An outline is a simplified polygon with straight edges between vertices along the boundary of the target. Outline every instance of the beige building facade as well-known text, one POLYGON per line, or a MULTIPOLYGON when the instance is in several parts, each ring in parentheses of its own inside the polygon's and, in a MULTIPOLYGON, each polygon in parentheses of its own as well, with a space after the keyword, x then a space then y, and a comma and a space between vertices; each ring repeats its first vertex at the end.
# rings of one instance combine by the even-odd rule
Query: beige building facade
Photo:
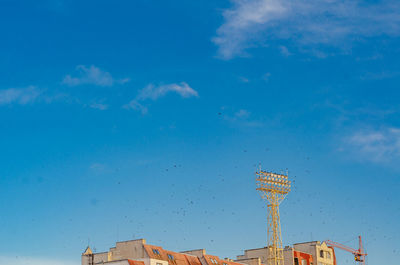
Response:
POLYGON ((132 265, 247 265, 245 264, 238 263, 228 259, 221 259, 217 256, 207 255, 204 249, 186 251, 182 252, 176 252, 165 250, 161 247, 147 244, 144 239, 140 239, 128 241, 117 242, 115 247, 110 248, 108 252, 93 253, 89 246, 82 255, 81 262, 82 265, 97 265, 101 264, 118 265, 123 265, 127 264, 132 265))
POLYGON ((310 242, 300 243, 299 243, 292 245, 295 250, 308 253, 312 255, 314 261, 314 265, 336 265, 336 259, 335 255, 334 250, 333 248, 327 246, 325 242, 315 241, 310 242))
MULTIPOLYGON (((269 251, 268 247, 263 247, 265 248, 260 248, 245 250, 243 255, 239 255, 235 261, 247 264, 248 265, 255 265, 268 264, 269 251)), ((292 249, 287 247, 288 248, 285 248, 283 252, 284 256, 284 264, 290 265, 293 264, 293 253, 292 249)))
MULTIPOLYGON (((260 248, 245 250, 243 255, 237 256, 236 262, 244 263, 248 265, 263 265, 268 264, 269 251, 268 247, 263 247, 265 248, 260 248)), ((312 258, 310 254, 297 251, 293 248, 288 246, 283 249, 284 263, 286 265, 313 265, 312 258)))
MULTIPOLYGON (((217 256, 212 255, 208 255, 204 249, 191 250, 180 252, 176 252, 165 250, 161 247, 147 244, 144 239, 139 239, 119 242, 118 242, 106 252, 93 253, 89 246, 82 255, 82 265, 98 265, 102 264, 109 265, 268 265, 269 247, 251 249, 245 250, 243 254, 238 256, 236 260, 227 259, 222 259, 217 256)), ((283 251, 284 255, 284 265, 336 265, 336 260, 333 248, 327 246, 325 242, 314 241, 312 242, 298 243, 293 245, 293 247, 285 247, 283 251)))

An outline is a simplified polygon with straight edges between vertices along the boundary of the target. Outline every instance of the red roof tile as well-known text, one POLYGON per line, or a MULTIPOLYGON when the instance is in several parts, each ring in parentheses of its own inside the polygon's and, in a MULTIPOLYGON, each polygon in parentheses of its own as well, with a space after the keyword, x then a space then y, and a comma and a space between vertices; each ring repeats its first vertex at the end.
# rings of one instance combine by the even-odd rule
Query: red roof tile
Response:
POLYGON ((202 265, 198 257, 180 253, 166 250, 158 246, 149 245, 145 244, 144 247, 146 252, 150 258, 168 261, 169 265, 202 265))
POLYGON ((129 265, 145 265, 143 261, 137 261, 128 259, 128 261, 129 265))
MULTIPOLYGON (((202 265, 201 261, 200 261, 199 257, 191 255, 176 252, 165 250, 162 247, 151 245, 144 244, 144 248, 149 257, 153 259, 157 259, 167 261, 169 265, 202 265)), ((204 258, 208 265, 243 265, 243 264, 231 261, 221 259, 217 256, 209 255, 204 255, 204 258)))
POLYGON ((243 265, 243 264, 236 262, 230 261, 222 259, 221 260, 218 256, 208 255, 204 255, 204 258, 208 265, 243 265))

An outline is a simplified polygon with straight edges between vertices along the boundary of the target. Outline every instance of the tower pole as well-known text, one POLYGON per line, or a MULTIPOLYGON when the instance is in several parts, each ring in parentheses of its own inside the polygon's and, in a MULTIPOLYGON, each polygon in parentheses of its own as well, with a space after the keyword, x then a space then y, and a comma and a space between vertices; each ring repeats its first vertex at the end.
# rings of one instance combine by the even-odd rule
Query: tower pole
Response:
POLYGON ((288 179, 287 175, 273 173, 260 170, 260 172, 256 172, 256 176, 257 190, 260 191, 262 197, 267 203, 268 214, 267 223, 268 258, 267 261, 269 265, 284 265, 283 250, 279 210, 279 206, 287 194, 290 190, 291 183, 288 179))

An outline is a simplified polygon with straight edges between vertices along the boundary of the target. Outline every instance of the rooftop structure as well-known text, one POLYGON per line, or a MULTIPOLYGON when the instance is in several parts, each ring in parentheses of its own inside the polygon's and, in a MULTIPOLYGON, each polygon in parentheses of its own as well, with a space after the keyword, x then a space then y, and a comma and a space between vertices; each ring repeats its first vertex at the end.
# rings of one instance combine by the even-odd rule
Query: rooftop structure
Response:
MULTIPOLYGON (((261 248, 251 249, 245 250, 243 255, 239 255, 236 260, 237 262, 244 263, 248 265, 260 265, 267 262, 269 259, 270 252, 268 247, 263 247, 265 248, 261 248)), ((299 251, 287 246, 283 250, 283 259, 285 265, 313 265, 313 256, 308 253, 299 251)))
MULTIPOLYGON (((268 247, 251 249, 245 250, 243 255, 239 255, 235 261, 227 258, 223 259, 215 255, 210 255, 206 253, 205 249, 200 249, 178 252, 163 249, 162 247, 148 244, 144 239, 133 240, 118 242, 106 252, 94 253, 89 246, 82 254, 82 265, 98 265, 102 264, 107 265, 265 265, 269 259, 270 252, 268 247)), ((323 242, 315 241, 311 242, 299 243, 293 245, 293 247, 285 247, 283 250, 283 256, 285 265, 336 265, 336 260, 334 250, 323 242)))
POLYGON ((115 247, 110 248, 108 252, 93 253, 89 246, 82 255, 82 265, 112 264, 125 265, 123 264, 136 265, 245 265, 228 259, 222 259, 217 256, 211 255, 207 255, 204 249, 177 252, 166 250, 159 246, 146 244, 145 239, 139 239, 129 241, 117 242, 115 247))

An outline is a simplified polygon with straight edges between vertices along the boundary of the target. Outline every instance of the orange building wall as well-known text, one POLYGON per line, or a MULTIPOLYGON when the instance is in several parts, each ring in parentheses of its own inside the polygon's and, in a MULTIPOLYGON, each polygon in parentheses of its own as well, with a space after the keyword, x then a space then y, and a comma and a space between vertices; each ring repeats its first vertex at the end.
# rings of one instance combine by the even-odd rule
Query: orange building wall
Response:
MULTIPOLYGON (((307 261, 307 265, 311 265, 312 262, 313 264, 313 258, 311 254, 303 253, 305 252, 295 251, 294 249, 294 258, 298 258, 299 264, 300 265, 302 265, 302 260, 306 260, 307 261)), ((312 265, 316 265, 318 264, 314 264, 312 265)))
POLYGON ((335 251, 333 247, 328 247, 332 249, 333 257, 334 261, 334 265, 337 265, 336 260, 335 251))

